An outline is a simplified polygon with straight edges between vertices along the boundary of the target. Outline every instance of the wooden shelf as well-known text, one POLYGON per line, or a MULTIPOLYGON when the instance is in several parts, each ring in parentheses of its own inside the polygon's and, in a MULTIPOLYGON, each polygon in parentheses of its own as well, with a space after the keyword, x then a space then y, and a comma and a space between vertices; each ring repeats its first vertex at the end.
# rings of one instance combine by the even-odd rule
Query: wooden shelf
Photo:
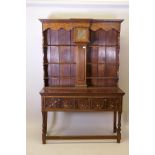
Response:
POLYGON ((46 45, 42 46, 44 47, 57 46, 76 46, 78 45, 70 44, 54 44, 52 45, 46 45))
POLYGON ((118 77, 86 77, 86 79, 118 79, 118 77))
POLYGON ((90 47, 96 47, 100 46, 105 47, 119 47, 119 45, 108 45, 96 44, 87 45, 90 47))
POLYGON ((81 42, 75 43, 75 34, 74 30, 72 31, 67 31, 63 29, 55 29, 54 31, 50 29, 43 33, 43 49, 44 59, 43 63, 44 73, 44 80, 46 86, 53 86, 57 85, 58 86, 62 84, 64 86, 68 85, 70 80, 76 87, 79 85, 86 86, 116 86, 117 82, 117 75, 119 67, 119 61, 118 57, 119 53, 119 32, 111 30, 106 31, 102 30, 96 31, 89 31, 89 42, 81 42), (86 46, 86 50, 83 49, 82 46, 86 46), (107 76, 108 77, 104 77, 104 75, 107 76))
POLYGON ((108 64, 115 65, 119 65, 119 63, 115 63, 105 62, 88 62, 87 65, 100 64, 108 64))
MULTIPOLYGON (((100 46, 105 47, 119 47, 119 45, 109 45, 95 44, 87 44, 87 46, 92 47, 96 47, 100 46)), ((55 44, 51 45, 43 45, 43 47, 57 46, 78 46, 80 44, 76 45, 78 44, 55 44)))
POLYGON ((57 64, 77 64, 74 62, 53 62, 49 63, 43 63, 44 65, 57 64))
POLYGON ((58 77, 60 76, 56 77, 53 77, 55 76, 51 77, 50 76, 48 77, 44 77, 44 79, 75 79, 75 77, 71 76, 61 77, 63 76, 58 77))

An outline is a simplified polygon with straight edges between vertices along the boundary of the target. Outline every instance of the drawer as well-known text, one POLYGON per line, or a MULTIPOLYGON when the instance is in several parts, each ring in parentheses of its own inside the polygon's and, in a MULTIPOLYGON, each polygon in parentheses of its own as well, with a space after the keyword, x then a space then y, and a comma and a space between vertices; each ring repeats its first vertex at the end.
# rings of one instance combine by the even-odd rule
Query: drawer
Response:
POLYGON ((113 110, 117 110, 118 105, 119 103, 119 99, 117 98, 103 98, 101 99, 92 99, 91 102, 91 108, 95 110, 110 110, 108 111, 113 110))
POLYGON ((75 99, 71 99, 61 98, 45 98, 44 108, 48 108, 59 109, 75 109, 75 99))
POLYGON ((90 100, 90 99, 76 99, 75 103, 76 105, 76 109, 81 110, 79 111, 84 110, 90 110, 91 109, 90 100))
POLYGON ((52 110, 60 110, 64 111, 68 110, 79 111, 110 111, 117 110, 120 104, 120 99, 118 98, 77 98, 45 98, 43 106, 43 109, 52 110))

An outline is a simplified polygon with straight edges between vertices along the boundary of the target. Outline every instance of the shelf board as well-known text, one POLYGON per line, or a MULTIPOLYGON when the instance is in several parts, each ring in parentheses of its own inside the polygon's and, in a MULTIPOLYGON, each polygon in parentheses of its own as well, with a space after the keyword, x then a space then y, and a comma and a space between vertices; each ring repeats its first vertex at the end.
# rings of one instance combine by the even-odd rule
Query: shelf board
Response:
POLYGON ((78 45, 70 44, 53 44, 51 45, 43 45, 43 47, 58 46, 76 46, 78 45))
POLYGON ((44 77, 44 79, 75 79, 75 77, 71 76, 63 76, 65 77, 59 76, 61 77, 57 76, 58 77, 54 76, 56 77, 52 76, 54 77, 48 76, 50 77, 44 77))
MULTIPOLYGON (((102 47, 119 47, 119 45, 110 45, 96 44, 87 44, 87 46, 92 47, 99 47, 97 46, 102 47)), ((79 43, 78 45, 76 44, 54 44, 50 45, 43 45, 43 47, 57 46, 79 46, 79 43)))
POLYGON ((77 64, 74 62, 53 62, 49 63, 43 63, 43 65, 56 64, 77 64))
POLYGON ((86 79, 118 79, 118 77, 95 77, 91 76, 93 77, 86 77, 86 79))
POLYGON ((119 65, 119 63, 115 63, 105 62, 87 62, 87 65, 100 64, 108 64, 115 65, 119 65))
MULTIPOLYGON (((49 77, 44 77, 44 79, 74 79, 77 77, 69 76, 63 76, 65 77, 59 76, 61 77, 57 76, 52 76, 54 77, 51 76, 49 77)), ((91 76, 93 77, 86 77, 86 79, 118 79, 118 77, 95 77, 91 76)))

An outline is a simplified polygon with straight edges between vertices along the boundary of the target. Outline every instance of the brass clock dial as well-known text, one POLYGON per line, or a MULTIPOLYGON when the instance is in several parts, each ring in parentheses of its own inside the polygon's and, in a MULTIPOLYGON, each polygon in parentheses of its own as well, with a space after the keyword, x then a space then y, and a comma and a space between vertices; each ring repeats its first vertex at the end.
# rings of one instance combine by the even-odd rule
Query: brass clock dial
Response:
POLYGON ((84 43, 89 42, 89 32, 88 28, 75 28, 74 31, 74 38, 75 42, 84 43))

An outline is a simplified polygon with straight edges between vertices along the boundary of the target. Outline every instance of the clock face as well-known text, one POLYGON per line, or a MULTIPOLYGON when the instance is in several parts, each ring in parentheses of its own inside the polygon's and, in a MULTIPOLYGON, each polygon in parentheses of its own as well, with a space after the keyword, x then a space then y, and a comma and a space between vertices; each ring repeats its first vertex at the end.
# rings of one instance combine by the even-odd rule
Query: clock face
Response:
POLYGON ((88 28, 75 28, 74 32, 75 34, 74 33, 75 41, 76 42, 89 42, 89 38, 87 37, 89 37, 89 33, 88 28))
POLYGON ((87 30, 83 29, 78 29, 77 32, 77 36, 78 40, 85 40, 87 35, 87 30))

